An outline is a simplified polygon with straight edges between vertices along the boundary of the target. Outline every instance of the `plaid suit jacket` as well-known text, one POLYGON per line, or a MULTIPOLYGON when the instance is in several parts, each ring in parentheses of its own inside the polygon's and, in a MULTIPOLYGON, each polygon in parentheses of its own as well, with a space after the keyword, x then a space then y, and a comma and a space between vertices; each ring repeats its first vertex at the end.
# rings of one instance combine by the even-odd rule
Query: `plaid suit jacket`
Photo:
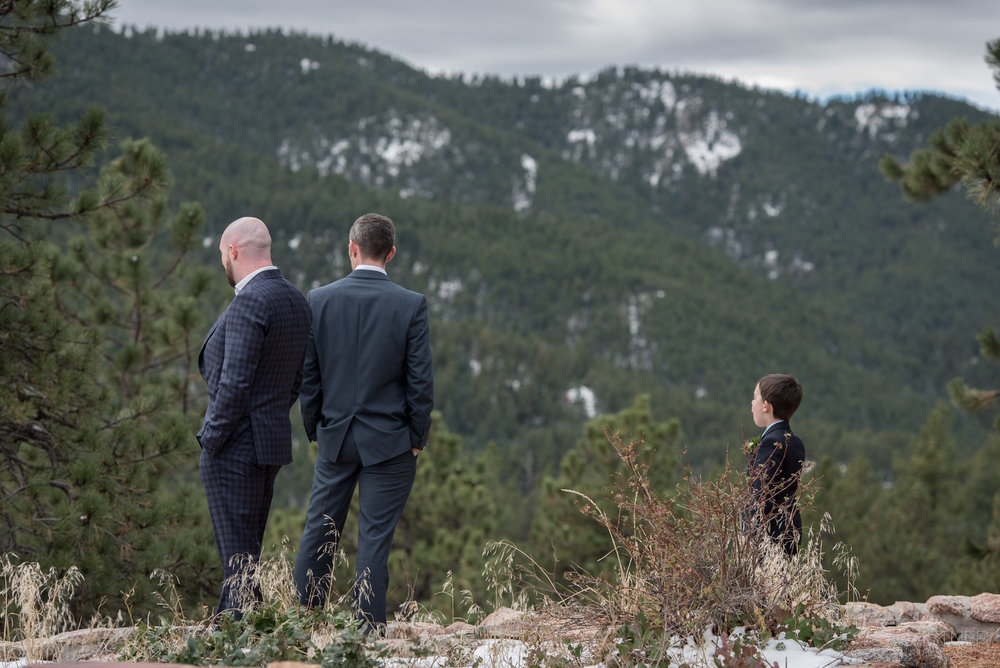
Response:
POLYGON ((302 365, 309 336, 311 313, 304 296, 276 270, 267 270, 252 278, 232 301, 208 333, 199 356, 199 368, 207 386, 209 401, 203 424, 197 435, 202 447, 212 455, 238 444, 241 451, 255 454, 257 465, 286 464, 292 462, 290 410, 298 396, 302 378, 302 365))

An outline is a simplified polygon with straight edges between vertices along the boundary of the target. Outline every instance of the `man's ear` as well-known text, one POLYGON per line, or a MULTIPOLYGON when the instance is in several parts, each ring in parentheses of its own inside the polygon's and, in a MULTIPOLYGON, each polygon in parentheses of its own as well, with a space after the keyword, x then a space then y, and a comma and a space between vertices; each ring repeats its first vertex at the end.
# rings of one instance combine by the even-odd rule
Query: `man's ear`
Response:
POLYGON ((387 263, 393 258, 396 253, 396 248, 397 247, 393 246, 387 255, 385 259, 385 263, 387 263))

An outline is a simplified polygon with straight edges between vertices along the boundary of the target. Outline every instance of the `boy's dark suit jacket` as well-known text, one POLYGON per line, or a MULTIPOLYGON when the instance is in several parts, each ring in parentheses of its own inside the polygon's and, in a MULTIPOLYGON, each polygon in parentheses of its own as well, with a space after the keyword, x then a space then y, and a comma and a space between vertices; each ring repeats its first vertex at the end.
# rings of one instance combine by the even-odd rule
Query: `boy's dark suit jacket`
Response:
POLYGON ((206 382, 209 402, 203 424, 197 435, 202 447, 213 455, 236 444, 252 445, 247 455, 255 458, 258 465, 282 465, 292 462, 290 410, 298 396, 302 375, 302 364, 307 344, 312 314, 301 292, 285 279, 276 268, 254 276, 231 302, 207 335, 199 357, 199 368, 206 382))
POLYGON ((775 542, 781 542, 787 552, 794 553, 801 538, 801 516, 796 503, 798 482, 805 456, 804 444, 801 439, 793 434, 787 421, 782 420, 775 423, 765 430, 756 449, 749 454, 748 473, 757 507, 753 509, 752 514, 759 512, 768 520, 767 533, 775 542), (789 518, 792 526, 788 526, 789 518))
POLYGON ((388 460, 414 448, 422 449, 427 443, 433 404, 433 382, 426 297, 394 284, 384 273, 359 268, 342 279, 309 292, 308 301, 313 311, 313 331, 321 333, 321 342, 311 335, 306 357, 300 404, 305 430, 310 440, 315 440, 331 461, 335 460, 350 428, 358 446, 358 452, 364 467, 388 460))

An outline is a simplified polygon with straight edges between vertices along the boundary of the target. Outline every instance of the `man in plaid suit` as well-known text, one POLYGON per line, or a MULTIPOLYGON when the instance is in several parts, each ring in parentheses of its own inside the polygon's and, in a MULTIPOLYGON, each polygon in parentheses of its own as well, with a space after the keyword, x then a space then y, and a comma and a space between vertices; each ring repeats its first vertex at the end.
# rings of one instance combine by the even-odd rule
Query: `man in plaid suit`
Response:
POLYGON ((208 333, 199 355, 199 367, 207 386, 209 404, 197 438, 202 448, 199 466, 225 576, 217 612, 230 611, 239 619, 240 609, 260 599, 260 592, 250 583, 237 582, 252 573, 261 551, 264 529, 273 494, 273 483, 281 465, 292 462, 290 410, 298 396, 302 377, 302 365, 309 336, 311 313, 304 297, 270 262, 271 237, 262 220, 241 217, 226 228, 220 242, 221 261, 236 295, 208 333))

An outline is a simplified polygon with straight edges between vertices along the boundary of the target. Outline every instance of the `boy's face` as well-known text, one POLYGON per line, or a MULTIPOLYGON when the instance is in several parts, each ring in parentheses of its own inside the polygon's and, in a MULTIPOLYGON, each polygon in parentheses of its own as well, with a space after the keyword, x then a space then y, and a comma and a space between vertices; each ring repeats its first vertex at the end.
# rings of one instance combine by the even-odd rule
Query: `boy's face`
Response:
POLYGON ((763 428, 768 426, 773 420, 772 408, 770 404, 761 398, 759 383, 754 390, 751 406, 752 415, 756 426, 763 428))

